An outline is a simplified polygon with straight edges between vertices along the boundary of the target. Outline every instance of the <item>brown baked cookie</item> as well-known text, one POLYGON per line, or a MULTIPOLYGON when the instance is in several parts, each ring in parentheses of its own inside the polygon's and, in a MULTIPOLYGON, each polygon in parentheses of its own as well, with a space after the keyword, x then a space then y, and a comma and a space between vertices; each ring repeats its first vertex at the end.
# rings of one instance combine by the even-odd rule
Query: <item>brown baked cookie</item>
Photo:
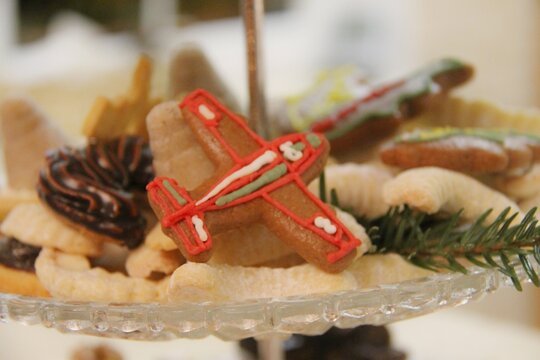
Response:
MULTIPOLYGON (((426 66, 407 77, 401 80, 381 85, 366 85, 367 89, 357 96, 342 103, 334 104, 335 99, 349 98, 348 94, 343 94, 337 89, 326 90, 322 88, 315 94, 319 97, 328 91, 327 103, 300 96, 290 98, 287 102, 285 112, 287 119, 281 121, 290 123, 292 128, 299 132, 308 130, 323 133, 331 142, 333 152, 364 150, 380 139, 393 133, 403 121, 419 115, 423 111, 430 107, 453 88, 466 82, 473 76, 473 68, 469 65, 455 59, 442 59, 426 66), (319 114, 315 111, 307 111, 306 108, 324 109, 319 114), (323 111, 330 107, 331 111, 323 111), (312 114, 306 117, 305 113, 312 114)), ((312 91, 307 94, 314 95, 312 91)))
POLYGON ((0 235, 0 292, 11 293, 29 296, 44 297, 49 297, 48 293, 42 285, 36 275, 34 265, 41 248, 25 244, 13 238, 8 237, 4 235, 0 235))
POLYGON ((293 134, 270 141, 265 141, 248 128, 244 120, 227 109, 214 98, 203 90, 198 90, 187 96, 180 105, 184 119, 192 130, 192 135, 216 167, 213 175, 195 189, 189 191, 179 186, 173 178, 157 177, 147 187, 150 203, 161 221, 163 231, 176 242, 185 258, 191 261, 204 262, 209 259, 213 235, 238 227, 261 223, 305 259, 328 272, 341 272, 355 257, 356 249, 361 243, 337 218, 333 211, 307 190, 306 184, 318 176, 322 170, 329 152, 329 144, 323 136, 314 134, 293 134))
POLYGON ((462 172, 477 174, 521 174, 529 170, 534 162, 540 161, 540 138, 526 134, 522 134, 504 130, 490 130, 478 128, 434 128, 432 129, 418 130, 399 136, 391 143, 381 149, 380 156, 384 163, 406 169, 411 168, 430 166, 436 166, 462 172))

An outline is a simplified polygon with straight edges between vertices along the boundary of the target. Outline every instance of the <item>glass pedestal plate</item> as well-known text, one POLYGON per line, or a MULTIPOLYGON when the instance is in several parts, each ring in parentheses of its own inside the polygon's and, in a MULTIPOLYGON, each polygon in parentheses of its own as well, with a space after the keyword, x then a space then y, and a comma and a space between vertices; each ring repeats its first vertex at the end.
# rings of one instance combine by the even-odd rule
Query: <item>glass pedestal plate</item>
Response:
MULTIPOLYGON (((282 359, 280 342, 292 334, 317 335, 324 333, 331 327, 350 328, 368 324, 381 325, 430 313, 441 309, 459 306, 479 299, 503 286, 512 286, 511 280, 497 271, 472 267, 467 275, 456 273, 436 274, 430 277, 393 284, 379 286, 375 288, 324 294, 223 303, 175 304, 114 304, 91 302, 74 302, 50 299, 25 297, 9 294, 0 294, 0 322, 12 322, 28 325, 40 325, 66 333, 83 334, 106 337, 152 341, 169 340, 179 338, 202 338, 212 335, 224 340, 233 341, 251 337, 257 338, 262 359, 282 359)), ((518 277, 526 282, 528 278, 524 270, 517 266, 518 277)))

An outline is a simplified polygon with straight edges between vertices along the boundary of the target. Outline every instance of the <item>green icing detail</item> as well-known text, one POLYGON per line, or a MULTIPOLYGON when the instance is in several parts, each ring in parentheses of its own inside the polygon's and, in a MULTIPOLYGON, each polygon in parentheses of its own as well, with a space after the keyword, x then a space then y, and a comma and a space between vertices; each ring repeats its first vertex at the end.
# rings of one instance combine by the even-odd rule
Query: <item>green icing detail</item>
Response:
POLYGON ((394 141, 397 143, 407 143, 426 142, 439 140, 456 136, 466 136, 479 138, 503 144, 508 137, 518 137, 529 141, 540 142, 540 137, 535 136, 530 134, 520 133, 514 131, 501 129, 466 128, 459 128, 445 127, 443 128, 435 128, 418 130, 398 136, 394 141))
POLYGON ((221 197, 216 200, 216 205, 222 206, 241 197, 248 195, 262 187, 278 179, 284 175, 287 171, 287 167, 285 164, 281 164, 264 173, 252 182, 244 186, 239 189, 221 197))
POLYGON ((310 133, 306 135, 307 142, 308 141, 311 145, 312 147, 316 148, 320 146, 321 144, 321 142, 320 137, 313 133, 310 133))
POLYGON ((172 186, 168 180, 164 180, 163 183, 164 186, 180 205, 184 205, 188 203, 187 202, 172 186))
POLYGON ((298 151, 301 151, 305 149, 305 144, 302 142, 298 142, 294 144, 293 143, 292 148, 298 151))
POLYGON ((333 140, 345 135, 352 130, 368 121, 394 116, 399 113, 399 109, 402 103, 406 101, 422 95, 438 91, 438 86, 432 81, 436 76, 440 74, 462 68, 464 64, 458 60, 449 58, 440 60, 431 64, 409 76, 402 85, 379 98, 371 101, 358 108, 348 119, 338 120, 333 129, 324 134, 329 140, 333 140))

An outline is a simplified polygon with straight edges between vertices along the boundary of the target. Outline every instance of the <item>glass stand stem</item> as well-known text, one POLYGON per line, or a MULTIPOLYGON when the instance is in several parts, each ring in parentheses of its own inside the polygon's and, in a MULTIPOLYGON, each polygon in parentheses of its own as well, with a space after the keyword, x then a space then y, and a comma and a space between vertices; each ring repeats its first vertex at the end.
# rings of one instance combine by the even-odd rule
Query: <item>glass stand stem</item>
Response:
POLYGON ((283 345, 284 340, 282 336, 270 335, 270 336, 258 339, 257 340, 258 350, 259 356, 259 360, 285 360, 283 345))

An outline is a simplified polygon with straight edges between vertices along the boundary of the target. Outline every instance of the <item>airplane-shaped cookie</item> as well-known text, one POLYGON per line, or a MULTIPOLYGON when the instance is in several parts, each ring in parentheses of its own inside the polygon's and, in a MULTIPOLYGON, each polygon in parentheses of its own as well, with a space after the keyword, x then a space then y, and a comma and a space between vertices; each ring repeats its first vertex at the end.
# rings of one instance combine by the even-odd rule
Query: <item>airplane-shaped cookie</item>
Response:
POLYGON ((313 133, 300 133, 287 135, 271 141, 265 141, 250 129, 242 118, 227 109, 208 93, 202 90, 197 90, 186 97, 180 105, 184 119, 189 126, 198 142, 217 168, 213 177, 190 192, 178 185, 174 179, 165 177, 156 177, 147 187, 150 204, 160 219, 163 231, 174 240, 185 257, 191 261, 204 262, 209 259, 212 246, 212 235, 233 228, 259 222, 265 225, 303 258, 328 272, 342 271, 355 257, 356 249, 361 243, 337 218, 332 209, 311 193, 305 186, 322 172, 329 150, 329 143, 322 135, 313 133))

